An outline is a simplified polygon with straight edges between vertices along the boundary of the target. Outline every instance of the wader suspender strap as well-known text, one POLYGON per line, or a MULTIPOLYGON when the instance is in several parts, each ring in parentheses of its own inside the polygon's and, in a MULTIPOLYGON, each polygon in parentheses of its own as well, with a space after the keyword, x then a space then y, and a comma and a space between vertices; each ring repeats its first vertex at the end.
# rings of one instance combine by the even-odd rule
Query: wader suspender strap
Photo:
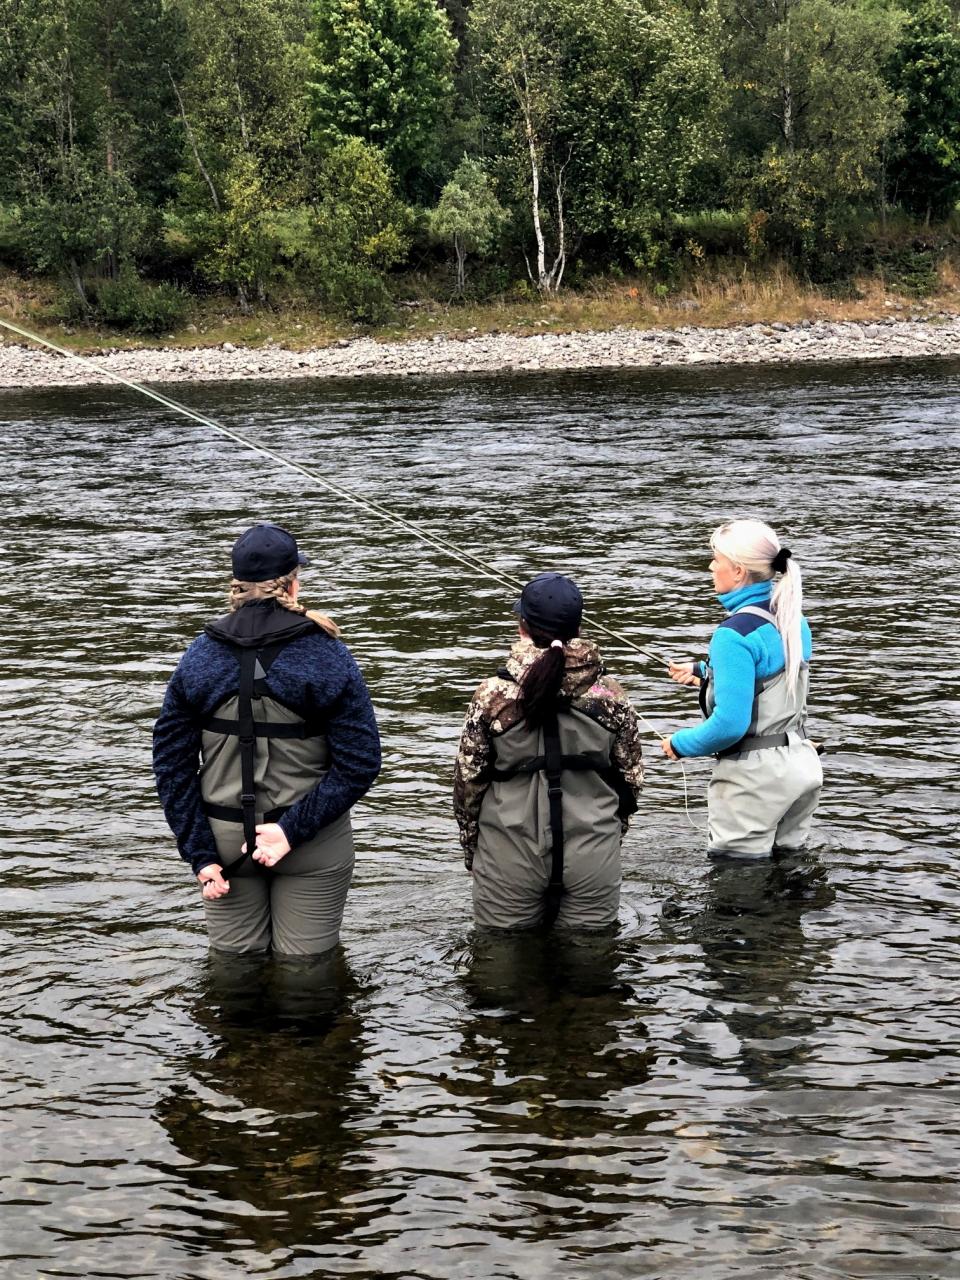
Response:
POLYGON ((256 808, 255 775, 256 733, 252 702, 258 655, 254 648, 245 648, 240 651, 240 665, 238 699, 238 714, 239 746, 241 766, 241 807, 246 851, 229 865, 231 873, 242 862, 252 855, 256 842, 256 808))
POLYGON ((549 929, 557 919, 564 890, 563 877, 564 839, 562 805, 562 778, 563 758, 556 710, 552 709, 545 717, 542 730, 544 743, 545 771, 548 789, 549 818, 552 840, 550 877, 545 896, 544 924, 549 929))

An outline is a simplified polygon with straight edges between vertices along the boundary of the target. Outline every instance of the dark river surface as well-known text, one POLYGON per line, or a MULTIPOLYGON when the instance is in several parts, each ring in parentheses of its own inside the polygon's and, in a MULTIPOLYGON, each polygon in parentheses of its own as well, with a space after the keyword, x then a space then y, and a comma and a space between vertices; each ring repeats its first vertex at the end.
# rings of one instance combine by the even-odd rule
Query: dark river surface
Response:
MULTIPOLYGON (((175 396, 523 578, 549 567, 574 574, 598 619, 663 654, 696 656, 721 615, 707 576, 709 531, 732 514, 763 514, 781 530, 801 563, 814 635, 813 730, 833 743, 814 847, 791 865, 711 866, 684 808, 682 779, 649 736, 647 792, 627 839, 620 931, 613 941, 477 940, 449 801, 452 761, 466 700, 512 640, 511 593, 201 428, 118 388, 2 394, 4 565, 2 669, 2 932, 3 1131, 0 1173, 0 1275, 7 1277, 380 1277, 472 1280, 601 1277, 957 1277, 960 1273, 960 879, 958 872, 958 364, 918 363, 825 368, 177 387, 175 396), (150 731, 170 670, 204 621, 221 611, 232 538, 261 517, 290 524, 314 559, 304 598, 336 615, 370 685, 385 742, 384 774, 354 813, 359 857, 339 957, 312 966, 209 958, 197 890, 174 848, 152 791, 150 731)), ((604 652, 648 718, 665 731, 695 717, 693 698, 611 641, 604 652)), ((702 824, 707 762, 688 767, 691 819, 702 824)))

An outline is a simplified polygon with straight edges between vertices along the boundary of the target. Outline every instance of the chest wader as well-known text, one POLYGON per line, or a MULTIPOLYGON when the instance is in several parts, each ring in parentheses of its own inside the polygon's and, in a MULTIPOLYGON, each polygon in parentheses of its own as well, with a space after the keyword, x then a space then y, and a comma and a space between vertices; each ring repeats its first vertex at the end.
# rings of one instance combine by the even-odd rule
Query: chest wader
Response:
MULTIPOLYGON (((750 723, 746 734, 737 742, 716 754, 719 760, 746 753, 791 745, 791 732, 795 737, 806 738, 806 707, 809 684, 809 664, 802 661, 793 695, 788 692, 785 670, 769 678, 756 680, 750 723)), ((709 667, 706 679, 701 683, 699 697, 704 716, 708 718, 716 707, 712 672, 709 667)), ((738 615, 746 614, 758 617, 776 626, 776 621, 771 612, 756 606, 748 606, 736 611, 738 615)))
POLYGON ((283 645, 275 644, 261 648, 237 647, 239 679, 238 694, 219 706, 203 726, 201 784, 204 812, 215 821, 218 852, 224 857, 223 845, 228 843, 237 856, 227 859, 221 875, 228 880, 255 851, 257 822, 276 823, 293 803, 315 786, 319 775, 326 768, 328 752, 324 730, 313 727, 270 695, 262 681, 283 645), (234 838, 222 839, 223 824, 240 825, 246 850, 241 853, 234 838), (257 746, 261 741, 267 748, 266 759, 257 746), (255 716, 254 701, 261 715, 255 716))
MULTIPOLYGON (((618 770, 598 753, 563 753, 557 707, 546 713, 541 726, 543 753, 515 762, 504 768, 492 768, 490 776, 492 781, 501 782, 523 775, 544 774, 547 785, 548 813, 551 838, 549 880, 544 896, 543 925, 549 929, 556 923, 565 889, 563 876, 564 869, 563 773, 567 771, 596 773, 618 796, 618 815, 628 816, 637 810, 636 800, 618 770)), ((500 669, 497 676, 516 682, 507 669, 500 669)))
MULTIPOLYGON (((822 786, 822 770, 816 750, 807 738, 805 718, 810 664, 802 662, 794 691, 788 689, 785 671, 756 682, 748 730, 741 739, 719 753, 708 790, 709 848, 716 852, 740 853, 746 856, 765 856, 775 847, 790 847, 806 838, 806 831, 822 786)), ((710 668, 700 690, 701 707, 708 718, 716 706, 712 672, 710 668)), ((776 625, 772 613, 753 605, 736 612, 751 614, 776 625)))

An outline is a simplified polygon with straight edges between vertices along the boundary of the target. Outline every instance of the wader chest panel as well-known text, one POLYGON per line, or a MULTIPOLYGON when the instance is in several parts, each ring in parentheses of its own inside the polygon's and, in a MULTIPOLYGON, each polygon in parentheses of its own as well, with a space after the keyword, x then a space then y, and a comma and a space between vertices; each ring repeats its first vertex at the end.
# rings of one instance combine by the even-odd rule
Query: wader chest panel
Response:
MULTIPOLYGON (((756 682, 748 732, 738 741, 717 754, 720 759, 749 752, 787 746, 791 732, 805 737, 805 718, 809 679, 809 663, 802 662, 793 694, 788 691, 785 670, 756 682)), ((737 633, 746 634, 765 623, 776 625, 774 614, 757 606, 746 606, 730 616, 722 626, 746 615, 760 620, 746 630, 736 627, 737 633)), ((700 688, 700 704, 705 717, 710 717, 715 707, 714 681, 711 668, 707 666, 707 675, 700 688)))
POLYGON ((246 647, 236 650, 240 665, 239 693, 219 706, 203 727, 200 777, 205 813, 221 822, 241 825, 247 851, 230 859, 229 870, 233 870, 253 852, 257 822, 277 822, 291 805, 312 790, 328 766, 329 750, 323 729, 308 724, 302 717, 271 696, 262 680, 280 646, 272 645, 261 650, 246 647))
MULTIPOLYGON (((540 731, 529 731, 522 721, 492 740, 495 764, 490 775, 492 784, 509 784, 512 780, 527 779, 527 786, 545 785, 550 836, 550 872, 545 894, 544 924, 549 928, 556 921, 564 891, 564 862, 571 838, 575 846, 582 841, 583 831, 602 826, 606 808, 608 818, 636 811, 635 799, 611 760, 614 733, 585 713, 575 708, 562 708, 547 716, 540 731)), ((495 844, 508 833, 498 829, 499 823, 486 822, 481 808, 481 823, 487 844, 495 844)))

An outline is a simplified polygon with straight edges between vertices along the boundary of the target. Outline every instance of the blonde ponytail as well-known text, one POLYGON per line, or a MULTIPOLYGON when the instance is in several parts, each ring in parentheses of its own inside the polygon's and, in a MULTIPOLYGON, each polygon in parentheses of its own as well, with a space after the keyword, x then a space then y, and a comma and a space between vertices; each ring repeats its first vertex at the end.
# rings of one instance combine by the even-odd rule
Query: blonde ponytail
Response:
POLYGON ((230 582, 229 607, 232 613, 251 601, 262 599, 275 599, 281 607, 307 618, 333 638, 339 638, 341 634, 339 627, 328 615, 315 610, 308 610, 289 594, 290 588, 297 577, 297 570, 279 578, 256 583, 245 582, 235 579, 230 582))
POLYGON ((795 689, 802 660, 802 637, 801 628, 802 606, 802 577, 800 568, 794 559, 790 556, 774 587, 771 602, 771 611, 775 618, 784 645, 787 688, 792 694, 795 689))

